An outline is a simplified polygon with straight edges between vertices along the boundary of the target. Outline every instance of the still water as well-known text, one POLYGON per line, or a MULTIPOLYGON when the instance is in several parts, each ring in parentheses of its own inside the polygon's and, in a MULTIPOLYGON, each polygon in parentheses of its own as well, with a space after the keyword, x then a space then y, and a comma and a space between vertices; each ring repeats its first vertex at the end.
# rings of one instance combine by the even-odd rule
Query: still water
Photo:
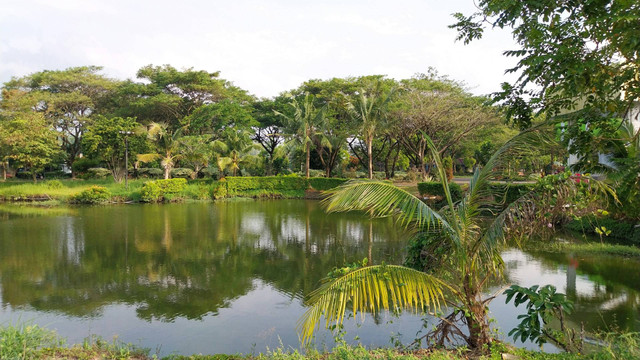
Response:
MULTIPOLYGON (((359 214, 325 214, 316 201, 291 200, 261 201, 246 200, 233 202, 40 209, 0 204, 0 325, 27 321, 54 329, 71 343, 76 343, 91 335, 117 339, 151 349, 152 353, 167 354, 260 352, 280 346, 299 348, 296 322, 305 310, 303 299, 333 267, 368 258, 371 263, 402 263, 407 234, 397 228, 391 219, 370 220, 359 214)), ((570 321, 576 324, 584 322, 587 330, 611 327, 640 330, 640 261, 618 257, 539 253, 510 249, 504 252, 507 281, 524 286, 553 284, 577 303, 570 321)), ((349 319, 345 326, 348 341, 357 335, 363 344, 385 346, 393 336, 410 343, 422 325, 421 317, 410 315, 395 317, 382 315, 376 318, 368 315, 362 324, 349 319)), ((504 297, 499 297, 489 306, 500 330, 505 334, 517 323, 516 316, 525 310, 504 304, 504 297)), ((333 340, 329 331, 320 331, 315 342, 318 347, 331 347, 333 340)))

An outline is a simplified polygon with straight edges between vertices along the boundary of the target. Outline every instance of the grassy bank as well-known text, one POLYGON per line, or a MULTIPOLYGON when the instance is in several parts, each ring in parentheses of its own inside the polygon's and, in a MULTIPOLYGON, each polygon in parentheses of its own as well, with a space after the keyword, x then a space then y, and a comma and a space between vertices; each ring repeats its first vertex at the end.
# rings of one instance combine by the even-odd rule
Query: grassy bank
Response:
POLYGON ((123 183, 116 183, 111 180, 53 180, 36 183, 18 181, 0 182, 0 201, 23 202, 29 202, 56 201, 61 203, 76 202, 83 192, 94 191, 99 191, 102 197, 95 202, 109 202, 114 203, 201 200, 210 200, 239 197, 260 198, 304 198, 310 196, 316 196, 319 192, 331 189, 345 182, 345 179, 305 178, 294 176, 275 176, 273 177, 228 177, 222 181, 206 180, 189 180, 178 186, 172 186, 170 191, 165 192, 161 189, 152 188, 154 184, 162 185, 165 180, 131 180, 127 189, 123 183))
MULTIPOLYGON (((226 354, 204 355, 171 355, 161 358, 168 360, 227 360, 236 359, 291 360, 339 360, 382 359, 405 360, 421 359, 444 360, 483 359, 503 359, 504 354, 510 354, 519 359, 541 360, 546 359, 571 360, 576 359, 625 359, 640 358, 640 335, 636 334, 612 335, 606 336, 601 339, 605 345, 587 354, 550 354, 513 348, 499 343, 494 346, 487 355, 479 355, 463 348, 451 350, 436 350, 424 349, 409 351, 387 348, 370 349, 360 346, 338 345, 329 352, 320 352, 310 349, 304 354, 295 350, 288 351, 277 349, 258 354, 246 355, 226 354)), ((109 342, 96 338, 88 338, 81 344, 65 346, 65 340, 52 331, 35 325, 0 326, 0 359, 105 359, 142 360, 161 359, 156 355, 150 354, 150 351, 116 341, 109 342)))
POLYGON ((593 254, 601 255, 604 254, 636 258, 640 258, 640 248, 633 246, 603 243, 590 242, 586 243, 560 242, 555 241, 550 243, 536 242, 534 243, 532 250, 538 251, 555 252, 570 252, 578 255, 582 254, 586 255, 593 254))

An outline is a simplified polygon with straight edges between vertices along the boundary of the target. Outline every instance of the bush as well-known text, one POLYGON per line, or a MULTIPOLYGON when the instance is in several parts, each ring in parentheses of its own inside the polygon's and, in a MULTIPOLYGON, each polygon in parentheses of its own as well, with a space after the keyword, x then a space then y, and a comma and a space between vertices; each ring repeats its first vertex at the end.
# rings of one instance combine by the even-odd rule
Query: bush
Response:
POLYGON ((608 236, 603 236, 603 239, 611 238, 624 245, 633 245, 640 246, 640 226, 629 222, 618 220, 605 216, 588 215, 590 216, 583 216, 568 223, 566 227, 571 230, 593 235, 597 235, 596 228, 601 228, 603 227, 610 232, 608 236))
POLYGON ((184 190, 187 185, 187 180, 182 178, 178 178, 174 179, 167 179, 151 181, 148 181, 143 184, 141 191, 141 200, 147 202, 156 202, 167 199, 168 195, 170 197, 184 190))
POLYGON ((212 196, 217 199, 224 197, 273 197, 302 198, 309 187, 309 182, 306 178, 295 176, 272 176, 268 177, 226 177, 224 181, 220 181, 215 184, 212 189, 212 196))
POLYGON ((75 160, 72 165, 72 169, 74 173, 84 174, 85 173, 91 168, 98 168, 100 164, 98 160, 86 158, 83 157, 75 160))
POLYGON ((103 168, 89 168, 87 172, 86 173, 86 177, 89 178, 102 179, 107 177, 111 175, 111 171, 109 169, 103 168))
MULTIPOLYGON (((433 197, 432 199, 429 199, 426 201, 436 209, 438 209, 448 204, 447 202, 442 184, 439 182, 421 182, 417 184, 420 195, 424 197, 426 196, 433 197)), ((456 183, 451 182, 449 186, 453 202, 457 202, 463 198, 463 192, 460 186, 456 183)))
POLYGON ((309 178, 309 184, 311 188, 315 190, 322 191, 329 190, 337 187, 348 181, 347 179, 335 178, 309 178))
POLYGON ((148 178, 160 178, 162 177, 164 173, 162 169, 156 168, 140 168, 138 171, 138 175, 139 177, 148 178))
POLYGON ((49 180, 43 183, 47 189, 55 190, 53 189, 60 189, 64 187, 63 183, 59 180, 49 180))
POLYGON ((101 186, 92 186, 69 198, 70 202, 80 204, 97 204, 106 202, 111 199, 111 195, 110 191, 106 188, 101 186))
POLYGON ((192 169, 186 168, 175 168, 170 171, 171 177, 176 178, 183 178, 188 179, 186 178, 191 178, 194 172, 192 169))
POLYGON ((503 208, 505 208, 518 199, 522 196, 534 189, 535 184, 522 184, 510 183, 504 184, 496 183, 492 183, 491 188, 492 192, 500 194, 505 194, 501 197, 497 197, 495 200, 503 204, 503 208))

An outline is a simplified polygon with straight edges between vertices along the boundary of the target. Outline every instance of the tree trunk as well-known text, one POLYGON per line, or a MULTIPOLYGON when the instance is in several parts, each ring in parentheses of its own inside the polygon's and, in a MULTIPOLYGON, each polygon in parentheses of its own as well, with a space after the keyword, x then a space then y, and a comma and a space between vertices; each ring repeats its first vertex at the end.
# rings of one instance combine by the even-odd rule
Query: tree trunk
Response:
POLYGON ((480 295, 475 291, 478 287, 473 281, 468 274, 464 279, 464 287, 465 301, 468 312, 465 318, 469 333, 469 336, 467 340, 469 347, 473 349, 481 349, 486 345, 490 344, 493 340, 487 319, 488 317, 486 304, 481 299, 480 295))
POLYGON ((372 149, 372 143, 373 139, 371 138, 369 138, 367 142, 368 163, 369 177, 369 179, 373 179, 373 168, 372 149))
POLYGON ((32 177, 34 184, 37 183, 37 175, 35 171, 33 169, 32 172, 32 177))
POLYGON ((426 171, 425 166, 426 165, 424 159, 424 154, 421 150, 420 154, 418 154, 419 166, 419 173, 421 174, 421 178, 423 182, 425 180, 427 175, 426 171))
POLYGON ((170 170, 171 170, 169 166, 167 165, 165 166, 164 167, 164 178, 165 180, 170 178, 170 170))
POLYGON ((3 163, 2 166, 3 181, 6 181, 7 177, 7 164, 5 163, 3 163))
POLYGON ((310 144, 308 141, 305 146, 306 146, 306 155, 305 170, 305 174, 306 178, 309 178, 310 176, 310 144))

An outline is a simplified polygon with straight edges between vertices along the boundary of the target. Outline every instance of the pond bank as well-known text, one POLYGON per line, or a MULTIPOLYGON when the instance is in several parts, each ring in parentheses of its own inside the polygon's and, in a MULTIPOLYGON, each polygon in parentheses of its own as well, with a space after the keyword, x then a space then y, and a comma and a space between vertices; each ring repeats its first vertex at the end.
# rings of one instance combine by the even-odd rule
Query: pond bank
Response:
POLYGON ((630 359, 640 357, 640 336, 636 334, 609 335, 601 340, 605 345, 584 354, 560 353, 549 353, 520 349, 498 342, 493 345, 489 353, 484 355, 464 349, 428 349, 406 350, 386 347, 371 349, 358 345, 354 346, 343 344, 339 344, 329 351, 308 350, 304 353, 278 348, 262 353, 246 355, 237 354, 187 355, 169 355, 160 358, 147 349, 142 349, 130 344, 121 343, 115 339, 111 342, 96 338, 88 338, 81 344, 65 346, 65 340, 52 331, 35 325, 0 326, 0 359, 100 359, 145 360, 159 359, 168 360, 320 360, 352 360, 371 359, 410 360, 425 359, 442 360, 493 359, 520 359, 524 360, 551 359, 563 360, 584 359, 630 359))
POLYGON ((216 200, 239 197, 258 198, 319 199, 322 191, 334 188, 347 181, 347 179, 331 178, 304 178, 296 176, 272 176, 268 177, 228 177, 220 181, 199 179, 195 180, 178 179, 162 180, 130 180, 128 186, 108 180, 50 180, 39 183, 13 182, 0 183, 0 202, 46 202, 56 201, 60 203, 127 203, 150 202, 181 202, 189 200, 216 200), (91 191, 88 197, 82 195, 91 191))

